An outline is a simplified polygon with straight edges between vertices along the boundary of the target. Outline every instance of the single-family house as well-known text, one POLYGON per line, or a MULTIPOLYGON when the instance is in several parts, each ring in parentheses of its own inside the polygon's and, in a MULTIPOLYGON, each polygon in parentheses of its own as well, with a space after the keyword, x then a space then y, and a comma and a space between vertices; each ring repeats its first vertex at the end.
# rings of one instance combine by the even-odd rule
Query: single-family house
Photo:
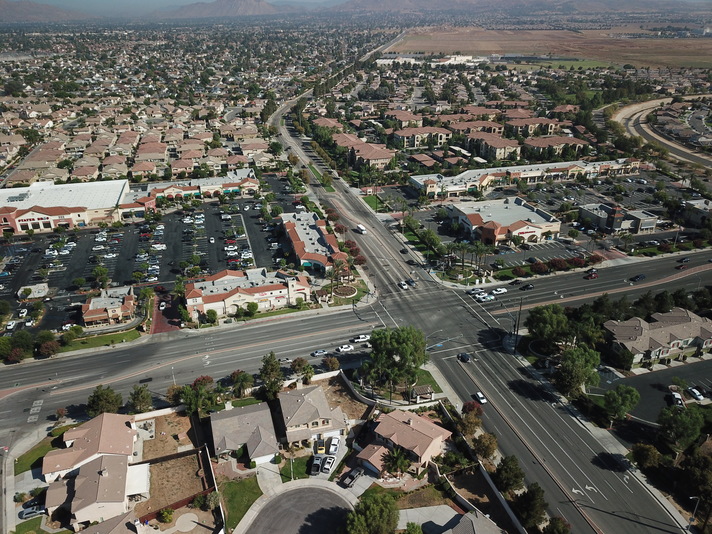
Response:
POLYGON ((210 419, 215 455, 220 458, 226 457, 244 447, 249 459, 259 465, 271 461, 279 451, 279 447, 269 406, 266 402, 240 407, 233 407, 228 401, 224 410, 211 414, 210 419))

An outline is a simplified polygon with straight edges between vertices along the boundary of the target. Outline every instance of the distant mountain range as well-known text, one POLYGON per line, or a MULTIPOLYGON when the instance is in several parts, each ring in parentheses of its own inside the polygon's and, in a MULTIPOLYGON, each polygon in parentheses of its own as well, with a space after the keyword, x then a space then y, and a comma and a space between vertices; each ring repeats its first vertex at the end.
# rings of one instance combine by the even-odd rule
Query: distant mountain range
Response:
POLYGON ((75 11, 63 9, 48 5, 24 0, 20 1, 16 1, 0 0, 0 23, 54 22, 76 21, 94 19, 98 17, 75 11))
POLYGON ((202 2, 171 8, 167 8, 154 14, 157 18, 180 19, 215 18, 250 17, 251 16, 270 15, 294 11, 294 8, 290 6, 276 6, 262 0, 217 0, 208 3, 202 2))
MULTIPOLYGON (((262 0, 215 0, 179 6, 168 7, 147 15, 130 9, 122 15, 129 19, 138 16, 155 20, 174 19, 236 18, 291 13, 416 13, 439 11, 518 11, 532 13, 596 13, 632 11, 652 11, 705 5, 708 0, 701 2, 697 0, 499 0, 495 3, 490 0, 448 0, 444 2, 429 0, 334 0, 313 0, 301 2, 297 0, 276 0, 272 3, 262 0)), ((97 16, 29 1, 0 0, 0 23, 43 22, 59 22, 97 19, 97 16)))

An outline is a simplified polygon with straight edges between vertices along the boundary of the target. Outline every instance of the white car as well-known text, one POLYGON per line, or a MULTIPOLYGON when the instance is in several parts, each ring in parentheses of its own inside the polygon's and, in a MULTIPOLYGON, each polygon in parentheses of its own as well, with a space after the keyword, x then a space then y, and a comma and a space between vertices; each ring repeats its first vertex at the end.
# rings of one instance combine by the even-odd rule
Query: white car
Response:
POLYGON ((319 349, 311 353, 311 356, 316 357, 324 357, 328 355, 329 354, 328 351, 327 351, 323 349, 319 349))
POLYGON ((354 350, 354 349, 353 345, 352 345, 346 344, 348 345, 343 345, 336 348, 336 351, 340 353, 349 352, 354 350))
POLYGON ((32 318, 28 318, 27 320, 26 318, 25 325, 27 327, 33 327, 35 323, 35 322, 32 318))
POLYGON ((166 307, 166 303, 167 302, 163 301, 159 304, 159 310, 164 311, 166 307))
POLYGON ((335 436, 331 438, 329 447, 328 452, 329 455, 336 455, 338 451, 340 443, 340 438, 336 436, 335 436))
POLYGON ((163 224, 160 224, 156 226, 156 230, 164 230, 165 228, 163 224))
POLYGON ((66 248, 62 248, 58 253, 60 255, 69 255, 71 252, 71 250, 66 248))
POLYGON ((697 389, 690 387, 687 391, 694 399, 698 401, 702 401, 704 397, 703 397, 697 389))
POLYGON ((112 259, 117 257, 117 254, 115 253, 109 253, 104 255, 104 258, 108 259, 112 259))
POLYGON ((467 290, 466 289, 466 294, 473 296, 486 292, 481 288, 472 288, 467 290))
POLYGON ((485 404, 488 402, 483 393, 478 391, 478 392, 475 393, 477 399, 480 404, 485 404))
POLYGON ((92 247, 92 251, 97 251, 104 250, 106 247, 102 245, 96 245, 92 247))
POLYGON ((370 340, 371 336, 366 334, 362 334, 355 337, 351 340, 352 342, 357 343, 366 342, 370 340))
POLYGON ((334 456, 327 456, 325 459, 321 469, 322 473, 329 474, 335 463, 336 459, 334 456))
POLYGON ((406 282, 404 281, 402 281, 398 283, 398 287, 399 287, 403 290, 408 290, 409 288, 406 282))
POLYGON ((156 276, 150 276, 145 279, 148 282, 154 282, 158 281, 158 277, 156 276))
POLYGON ((481 294, 476 297, 475 297, 478 302, 482 303, 495 300, 494 296, 490 294, 481 294))
POLYGON ((234 251, 238 250, 238 247, 235 245, 228 245, 224 247, 225 252, 226 251, 234 251))
POLYGON ((21 318, 23 318, 27 316, 28 310, 23 308, 19 310, 18 315, 21 318))
POLYGON ((193 223, 193 219, 188 217, 185 218, 181 220, 184 224, 188 224, 193 223))
POLYGON ((491 293, 493 295, 498 295, 507 293, 507 289, 503 287, 499 287, 492 290, 491 293))
POLYGON ((215 242, 215 238, 214 237, 210 237, 209 239, 209 243, 212 244, 216 243, 215 242))
POLYGON ((166 250, 167 248, 168 247, 164 244, 160 243, 154 243, 156 244, 152 244, 151 247, 154 250, 166 250))
POLYGON ((227 251, 226 254, 226 256, 231 257, 235 257, 240 255, 240 253, 236 251, 227 251))
POLYGON ((14 329, 16 325, 16 322, 14 321, 9 321, 6 325, 6 330, 8 330, 9 331, 14 329))

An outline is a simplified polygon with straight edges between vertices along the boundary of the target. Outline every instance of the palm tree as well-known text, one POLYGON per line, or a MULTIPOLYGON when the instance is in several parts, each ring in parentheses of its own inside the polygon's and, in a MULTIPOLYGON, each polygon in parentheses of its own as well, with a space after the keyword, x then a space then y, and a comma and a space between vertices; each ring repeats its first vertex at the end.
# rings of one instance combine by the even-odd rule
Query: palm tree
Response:
POLYGON ((624 249, 627 250, 627 247, 634 241, 634 237, 632 234, 628 233, 624 233, 619 236, 619 237, 621 241, 622 241, 624 245, 624 249))
POLYGON ((338 259, 334 261, 332 267, 328 273, 330 281, 331 287, 331 297, 333 300, 333 295, 335 286, 337 286, 343 270, 345 263, 343 260, 338 259))
POLYGON ((479 270, 481 262, 485 255, 487 251, 487 247, 484 243, 480 241, 473 242, 472 249, 473 253, 476 259, 476 265, 479 270))
POLYGON ((402 474, 407 471, 411 464, 404 449, 400 447, 395 447, 386 453, 385 452, 384 465, 389 473, 396 474, 399 479, 402 474))

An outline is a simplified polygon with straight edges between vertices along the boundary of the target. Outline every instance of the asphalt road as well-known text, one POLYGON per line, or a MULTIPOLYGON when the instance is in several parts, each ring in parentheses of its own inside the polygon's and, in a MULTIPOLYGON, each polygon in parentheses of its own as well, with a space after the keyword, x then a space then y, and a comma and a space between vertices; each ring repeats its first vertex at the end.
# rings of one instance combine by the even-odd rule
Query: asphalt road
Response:
POLYGON ((317 532, 338 532, 346 522, 346 515, 352 508, 348 502, 335 492, 319 488, 311 487, 305 490, 298 488, 281 494, 267 503, 250 526, 250 532, 261 533, 302 534, 317 532))

